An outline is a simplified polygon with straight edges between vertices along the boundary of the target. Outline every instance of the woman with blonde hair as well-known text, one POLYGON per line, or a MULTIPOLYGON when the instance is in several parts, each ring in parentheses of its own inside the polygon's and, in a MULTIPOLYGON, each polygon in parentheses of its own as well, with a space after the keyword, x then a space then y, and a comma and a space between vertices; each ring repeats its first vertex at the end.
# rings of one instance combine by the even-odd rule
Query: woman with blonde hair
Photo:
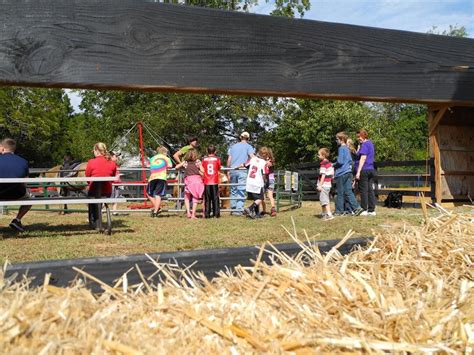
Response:
MULTIPOLYGON (((116 176, 117 166, 115 162, 111 160, 111 156, 107 149, 107 147, 103 142, 99 142, 94 145, 92 153, 96 157, 88 161, 85 173, 86 177, 111 177, 116 176)), ((112 193, 112 182, 89 182, 88 196, 91 197, 99 198, 103 196, 110 197, 112 193)), ((100 217, 99 204, 88 204, 89 216, 89 224, 91 228, 95 229, 98 227, 97 222, 100 217)))

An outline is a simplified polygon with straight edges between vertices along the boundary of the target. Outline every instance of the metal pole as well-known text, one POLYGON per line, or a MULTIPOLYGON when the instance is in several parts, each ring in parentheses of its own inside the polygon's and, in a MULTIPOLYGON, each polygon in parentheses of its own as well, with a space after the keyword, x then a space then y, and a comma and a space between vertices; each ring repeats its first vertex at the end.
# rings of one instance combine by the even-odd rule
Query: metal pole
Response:
POLYGON ((302 190, 302 180, 298 173, 298 188, 299 192, 298 201, 298 207, 300 208, 302 205, 302 199, 303 195, 302 190))
POLYGON ((278 214, 280 211, 280 170, 277 171, 276 189, 276 201, 277 199, 276 208, 278 214))
MULTIPOLYGON (((49 197, 48 194, 48 187, 47 183, 42 183, 41 185, 43 189, 43 196, 44 198, 48 198, 49 197)), ((45 209, 48 210, 49 210, 49 205, 45 205, 45 209)))
MULTIPOLYGON (((142 168, 142 175, 141 173, 142 182, 146 182, 145 161, 144 147, 143 140, 143 125, 141 121, 139 121, 137 125, 138 126, 139 136, 139 144, 141 160, 142 168)), ((146 199, 146 186, 144 186, 143 189, 143 195, 146 199)))

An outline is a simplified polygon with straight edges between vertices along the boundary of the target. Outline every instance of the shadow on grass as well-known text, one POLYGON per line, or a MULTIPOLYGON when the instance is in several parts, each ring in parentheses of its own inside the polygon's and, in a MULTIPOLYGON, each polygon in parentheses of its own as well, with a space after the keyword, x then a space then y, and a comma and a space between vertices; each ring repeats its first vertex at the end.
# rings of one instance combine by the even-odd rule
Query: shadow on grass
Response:
MULTIPOLYGON (((15 231, 8 227, 0 228, 0 235, 5 238, 27 238, 31 237, 40 238, 52 238, 62 236, 73 236, 97 234, 104 234, 91 228, 86 224, 71 224, 51 225, 43 223, 33 223, 25 226, 27 230, 24 232, 15 231)), ((112 225, 112 236, 116 233, 132 233, 136 231, 132 229, 121 220, 115 220, 112 225)))

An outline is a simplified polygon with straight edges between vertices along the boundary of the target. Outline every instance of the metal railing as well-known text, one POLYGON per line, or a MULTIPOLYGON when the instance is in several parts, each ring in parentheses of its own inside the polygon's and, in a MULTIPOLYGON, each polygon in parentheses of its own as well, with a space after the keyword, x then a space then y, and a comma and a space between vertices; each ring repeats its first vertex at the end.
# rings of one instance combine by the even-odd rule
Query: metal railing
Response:
MULTIPOLYGON (((146 205, 147 199, 144 192, 147 182, 142 181, 142 174, 143 168, 128 168, 122 167, 118 170, 122 174, 121 182, 113 183, 114 187, 121 189, 120 194, 127 199, 127 202, 134 203, 138 203, 142 202, 144 206, 136 205, 128 205, 132 208, 115 210, 120 213, 149 212, 149 206, 146 205)), ((291 209, 300 207, 302 199, 302 185, 298 173, 280 170, 275 172, 275 186, 274 195, 277 212, 287 208, 291 209)), ((168 201, 168 208, 163 209, 164 212, 185 212, 184 203, 184 170, 168 169, 168 175, 167 192, 162 201, 168 201)), ((47 184, 43 184, 29 185, 35 192, 31 195, 39 197, 52 197, 59 194, 59 189, 65 185, 57 184, 47 184)), ((229 190, 229 196, 220 196, 220 201, 244 200, 244 204, 247 197, 231 196, 229 190)), ((29 174, 36 175, 41 174, 46 172, 50 169, 42 168, 31 168, 29 174)), ((63 208, 52 208, 48 205, 43 208, 34 208, 34 210, 42 210, 62 212, 67 211, 63 208)), ((228 176, 228 181, 219 184, 220 187, 246 186, 245 184, 231 183, 228 176)), ((221 208, 221 212, 242 212, 242 209, 233 209, 229 207, 221 208)), ((232 171, 242 170, 247 171, 243 168, 238 169, 226 168, 222 168, 220 172, 226 174, 232 171)), ((86 212, 86 209, 69 209, 68 207, 67 212, 86 212)), ((12 207, 4 207, 2 211, 7 212, 12 207)), ((69 172, 73 170, 65 170, 61 172, 69 172)), ((148 175, 149 170, 145 169, 148 175)), ((76 194, 79 192, 70 192, 76 194)))

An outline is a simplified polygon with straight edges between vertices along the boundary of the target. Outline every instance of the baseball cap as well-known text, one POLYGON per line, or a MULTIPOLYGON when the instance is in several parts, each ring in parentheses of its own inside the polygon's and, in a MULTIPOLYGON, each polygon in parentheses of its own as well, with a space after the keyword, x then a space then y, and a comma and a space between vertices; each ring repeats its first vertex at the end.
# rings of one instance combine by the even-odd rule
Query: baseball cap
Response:
POLYGON ((240 137, 247 138, 247 139, 250 138, 250 134, 247 132, 245 131, 241 133, 240 137))

